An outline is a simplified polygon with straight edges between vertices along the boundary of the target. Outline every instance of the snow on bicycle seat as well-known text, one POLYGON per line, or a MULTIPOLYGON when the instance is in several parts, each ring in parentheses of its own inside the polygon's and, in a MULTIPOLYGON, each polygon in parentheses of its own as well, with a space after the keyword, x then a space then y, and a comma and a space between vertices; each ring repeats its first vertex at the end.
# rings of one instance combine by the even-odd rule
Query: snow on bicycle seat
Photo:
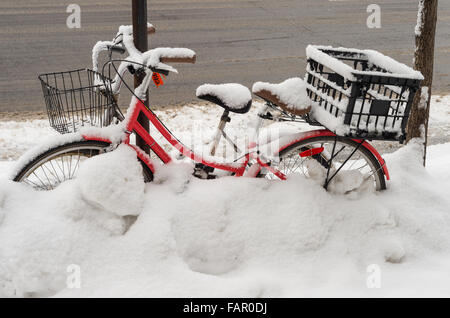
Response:
POLYGON ((311 109, 311 104, 306 90, 306 86, 304 82, 301 78, 290 78, 279 84, 275 84, 264 82, 255 82, 252 88, 253 93, 266 101, 276 105, 286 111, 294 114, 300 116, 307 114, 311 109))
POLYGON ((251 93, 248 88, 240 84, 232 83, 227 83, 225 84, 205 84, 198 87, 196 91, 196 95, 198 98, 212 102, 218 105, 231 112, 240 113, 247 113, 250 109, 252 101, 251 93))

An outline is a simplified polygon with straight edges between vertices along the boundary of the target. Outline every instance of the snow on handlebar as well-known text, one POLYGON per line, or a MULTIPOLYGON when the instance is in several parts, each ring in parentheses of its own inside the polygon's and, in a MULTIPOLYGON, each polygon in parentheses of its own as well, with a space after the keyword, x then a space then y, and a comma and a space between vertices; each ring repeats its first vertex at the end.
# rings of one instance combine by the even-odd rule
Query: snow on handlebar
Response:
MULTIPOLYGON (((177 73, 177 70, 171 66, 164 63, 164 62, 175 63, 195 63, 196 59, 196 55, 194 51, 186 48, 156 48, 143 53, 141 52, 135 47, 133 37, 133 27, 129 25, 130 26, 120 26, 117 35, 113 41, 100 41, 95 44, 92 55, 93 67, 94 71, 98 71, 98 59, 99 53, 117 47, 122 44, 129 55, 126 59, 127 61, 146 65, 150 68, 164 70, 177 73)), ((147 25, 149 33, 154 33, 155 29, 152 24, 148 23, 147 25)))
MULTIPOLYGON (((112 88, 113 92, 118 92, 120 89, 122 77, 129 65, 145 65, 153 72, 162 72, 166 73, 170 72, 179 73, 173 66, 164 63, 195 63, 196 59, 196 53, 192 50, 185 48, 156 48, 142 53, 135 47, 133 37, 133 30, 132 26, 120 26, 117 34, 113 41, 100 41, 95 44, 92 55, 93 67, 93 71, 98 71, 98 61, 99 53, 103 51, 110 50, 114 48, 124 48, 129 55, 126 59, 124 59, 117 70, 117 73, 112 82, 112 88)), ((148 22, 148 33, 154 33, 154 27, 148 22)))
POLYGON ((145 64, 151 68, 160 69, 177 73, 176 69, 169 65, 163 62, 184 63, 195 63, 196 59, 196 54, 193 50, 185 48, 164 48, 160 47, 148 51, 142 54, 143 59, 146 63, 145 64))
MULTIPOLYGON (((133 29, 132 25, 121 25, 113 41, 100 41, 95 44, 92 51, 92 56, 93 70, 98 72, 98 59, 100 52, 107 51, 111 48, 118 47, 123 44, 125 50, 129 52, 130 56, 133 55, 139 55, 142 53, 134 46, 133 35, 133 29)), ((151 23, 147 23, 148 34, 155 33, 155 28, 151 23)))

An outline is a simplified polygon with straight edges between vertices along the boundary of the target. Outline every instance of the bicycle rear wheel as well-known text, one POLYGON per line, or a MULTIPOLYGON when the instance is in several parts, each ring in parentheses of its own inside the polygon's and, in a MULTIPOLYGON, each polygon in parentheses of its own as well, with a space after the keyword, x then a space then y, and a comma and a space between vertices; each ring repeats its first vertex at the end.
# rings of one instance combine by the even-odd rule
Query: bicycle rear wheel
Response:
MULTIPOLYGON (((86 140, 84 141, 73 142, 50 149, 37 156, 22 168, 13 179, 13 181, 20 182, 27 184, 38 190, 51 190, 55 188, 60 184, 68 180, 75 179, 80 165, 83 161, 100 154, 107 152, 110 144, 106 142, 86 140)), ((144 180, 148 182, 152 181, 153 175, 146 165, 141 162, 143 168, 144 180)))
MULTIPOLYGON (((331 191, 341 193, 347 193, 365 191, 378 191, 386 189, 386 183, 382 167, 376 157, 366 148, 359 143, 351 139, 337 136, 319 136, 297 142, 283 150, 279 154, 279 163, 275 167, 286 175, 299 174, 316 181, 331 191)), ((269 172, 264 176, 269 179, 278 178, 269 172)))

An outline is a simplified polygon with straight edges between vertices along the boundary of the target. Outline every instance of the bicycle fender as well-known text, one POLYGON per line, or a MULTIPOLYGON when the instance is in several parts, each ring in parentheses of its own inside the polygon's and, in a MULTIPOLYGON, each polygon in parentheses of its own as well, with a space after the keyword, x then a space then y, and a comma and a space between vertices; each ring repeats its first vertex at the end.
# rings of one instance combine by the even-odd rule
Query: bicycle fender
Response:
MULTIPOLYGON (((337 136, 332 132, 325 129, 318 129, 320 130, 315 130, 303 132, 288 136, 283 136, 276 141, 279 142, 279 148, 274 155, 278 155, 281 151, 298 142, 311 138, 322 136, 337 136)), ((366 141, 362 142, 362 146, 372 153, 379 163, 387 180, 390 180, 389 172, 385 161, 380 154, 371 144, 366 141)), ((357 139, 351 139, 357 142, 361 142, 361 140, 357 139)))

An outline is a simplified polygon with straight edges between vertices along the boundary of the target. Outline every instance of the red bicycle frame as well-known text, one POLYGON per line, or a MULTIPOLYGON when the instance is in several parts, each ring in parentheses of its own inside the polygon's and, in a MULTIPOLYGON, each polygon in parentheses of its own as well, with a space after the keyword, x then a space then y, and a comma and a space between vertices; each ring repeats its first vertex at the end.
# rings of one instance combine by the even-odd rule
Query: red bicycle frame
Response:
POLYGON ((150 121, 170 144, 180 151, 185 156, 196 162, 200 162, 204 164, 215 168, 232 172, 239 176, 243 175, 246 166, 249 160, 247 155, 245 160, 241 165, 237 167, 233 165, 226 164, 222 164, 206 160, 202 157, 197 155, 185 146, 172 135, 153 113, 149 111, 145 105, 139 100, 137 100, 132 114, 127 126, 127 131, 135 131, 150 147, 161 160, 165 163, 169 163, 172 159, 164 150, 150 135, 140 124, 137 119, 141 111, 150 121))
MULTIPOLYGON (((138 157, 154 172, 154 166, 151 159, 143 150, 136 146, 130 144, 130 135, 133 131, 137 134, 149 145, 151 149, 165 164, 171 162, 172 158, 140 124, 137 119, 140 113, 143 113, 167 141, 182 154, 196 162, 214 168, 234 173, 235 176, 243 176, 251 159, 255 160, 257 164, 256 168, 251 170, 246 176, 255 177, 263 167, 268 170, 279 178, 285 180, 286 176, 281 172, 273 167, 254 152, 249 152, 244 155, 242 162, 222 163, 208 159, 195 153, 184 145, 164 126, 156 115, 151 111, 139 100, 135 98, 135 102, 130 116, 126 120, 126 128, 127 134, 124 143, 133 148, 136 152, 138 157)), ((300 141, 311 138, 321 136, 336 136, 331 131, 324 129, 316 130, 299 133, 289 138, 289 142, 280 145, 277 153, 290 146, 300 141)), ((365 141, 355 140, 375 155, 379 162, 387 179, 389 180, 389 174, 384 160, 374 147, 365 141)), ((93 136, 86 136, 85 134, 84 139, 89 140, 98 140, 111 143, 111 141, 93 136)))

